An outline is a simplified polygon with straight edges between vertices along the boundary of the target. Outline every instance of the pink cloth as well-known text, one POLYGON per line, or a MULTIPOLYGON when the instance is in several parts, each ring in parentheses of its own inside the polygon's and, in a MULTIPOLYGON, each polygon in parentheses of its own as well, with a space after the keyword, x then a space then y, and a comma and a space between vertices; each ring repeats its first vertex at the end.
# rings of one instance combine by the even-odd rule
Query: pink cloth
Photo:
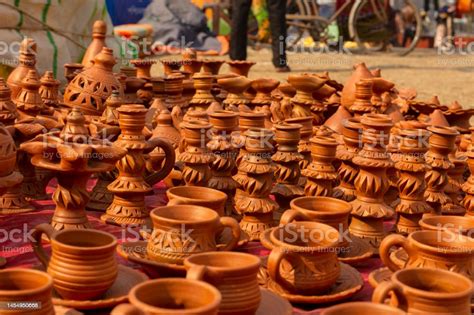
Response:
MULTIPOLYGON (((6 268, 15 267, 30 267, 41 264, 34 254, 27 235, 37 224, 50 222, 54 211, 54 203, 50 200, 32 202, 37 210, 29 213, 13 215, 0 216, 0 256, 7 257, 7 263, 6 268)), ((349 300, 341 301, 339 303, 354 301, 370 301, 373 289, 367 282, 368 274, 373 270, 383 266, 379 258, 372 258, 356 268, 360 271, 365 283, 364 288, 349 300)), ((120 227, 102 223, 99 219, 102 212, 98 212, 88 211, 88 218, 94 228, 109 232, 115 235, 118 239, 120 243, 135 234, 125 230, 120 227)), ((146 202, 151 208, 166 204, 165 187, 161 184, 154 186, 154 195, 146 197, 146 202)), ((329 305, 294 305, 294 314, 319 314, 320 310, 329 305)), ((268 255, 268 250, 263 247, 259 242, 251 242, 241 250, 260 256, 268 255)), ((138 265, 129 262, 119 257, 119 262, 125 265, 140 269, 138 265)), ((48 189, 48 193, 53 193, 56 184, 52 181, 48 189)), ((90 188, 94 185, 94 181, 90 180, 89 184, 90 188)), ((49 245, 45 244, 45 248, 49 250, 49 245)))

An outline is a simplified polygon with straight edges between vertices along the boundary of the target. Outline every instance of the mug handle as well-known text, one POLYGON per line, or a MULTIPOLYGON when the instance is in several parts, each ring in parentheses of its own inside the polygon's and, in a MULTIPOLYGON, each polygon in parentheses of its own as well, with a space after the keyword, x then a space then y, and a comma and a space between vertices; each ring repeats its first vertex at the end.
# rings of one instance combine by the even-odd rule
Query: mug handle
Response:
POLYGON ((127 303, 123 303, 125 304, 120 304, 115 307, 111 312, 110 314, 113 315, 146 315, 142 311, 135 306, 131 304, 127 303))
POLYGON ((406 304, 407 303, 400 303, 405 300, 401 287, 390 279, 379 284, 375 289, 372 296, 372 302, 375 303, 385 304, 386 299, 389 298, 389 293, 392 292, 394 293, 399 303, 398 307, 400 308, 402 306, 406 304))
POLYGON ((280 225, 284 225, 289 223, 293 221, 311 221, 309 217, 305 214, 297 210, 289 209, 288 208, 283 214, 280 220, 280 225))
POLYGON ((195 280, 203 280, 204 276, 206 272, 206 266, 200 265, 192 265, 187 271, 186 275, 186 279, 195 280))
POLYGON ((165 159, 163 167, 158 171, 146 176, 145 180, 148 184, 152 186, 159 182, 167 176, 172 170, 174 166, 175 162, 176 156, 174 148, 170 142, 166 140, 159 138, 155 137, 147 141, 151 148, 159 147, 164 151, 165 155, 165 159))
POLYGON ((390 250, 392 247, 399 246, 407 250, 407 239, 401 235, 397 234, 392 234, 385 237, 382 241, 379 252, 380 257, 383 263, 392 271, 396 271, 400 269, 398 265, 394 263, 390 256, 390 250))
POLYGON ((227 244, 221 244, 223 245, 218 248, 219 251, 226 251, 234 249, 236 247, 241 236, 241 231, 240 227, 238 223, 234 218, 228 217, 220 217, 219 222, 220 220, 220 225, 223 227, 227 227, 231 228, 232 232, 232 237, 231 241, 227 244))
POLYGON ((49 240, 53 239, 57 233, 57 232, 50 224, 44 223, 35 227, 33 233, 32 231, 32 236, 33 240, 31 241, 33 249, 35 254, 46 269, 49 266, 50 256, 47 254, 42 245, 42 235, 45 234, 49 240))
POLYGON ((279 269, 281 262, 285 256, 285 255, 284 251, 279 248, 273 248, 268 258, 267 265, 267 270, 270 277, 274 282, 278 283, 279 273, 279 269))

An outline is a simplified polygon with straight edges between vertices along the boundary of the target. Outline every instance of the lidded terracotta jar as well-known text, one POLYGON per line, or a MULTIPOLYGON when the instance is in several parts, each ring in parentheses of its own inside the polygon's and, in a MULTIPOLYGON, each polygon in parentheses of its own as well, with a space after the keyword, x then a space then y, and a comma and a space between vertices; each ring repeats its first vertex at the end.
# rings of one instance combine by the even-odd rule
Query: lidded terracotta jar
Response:
POLYGON ((12 99, 14 100, 17 96, 21 90, 21 85, 23 80, 30 70, 36 70, 35 66, 36 62, 37 46, 35 40, 31 38, 26 38, 21 41, 19 52, 20 53, 19 60, 19 65, 12 71, 8 77, 7 82, 8 85, 11 90, 12 99))
POLYGON ((15 104, 11 101, 11 91, 6 84, 3 78, 0 78, 0 122, 6 125, 10 125, 13 124, 18 115, 15 104))
POLYGON ((94 60, 96 55, 99 54, 105 45, 105 39, 107 30, 107 26, 105 22, 101 20, 96 20, 93 25, 92 32, 92 36, 93 38, 84 55, 82 61, 82 65, 86 68, 90 67, 94 65, 94 60))
POLYGON ((172 116, 168 110, 162 110, 156 119, 157 123, 156 127, 153 131, 152 138, 157 137, 165 139, 171 142, 174 148, 177 148, 181 139, 180 133, 173 125, 172 116))
POLYGON ((112 49, 104 47, 100 53, 95 56, 94 65, 79 73, 68 85, 64 94, 64 103, 70 107, 78 106, 86 115, 91 115, 100 116, 105 108, 105 100, 111 95, 113 90, 118 90, 123 94, 122 86, 112 71, 113 67, 116 63, 112 49))

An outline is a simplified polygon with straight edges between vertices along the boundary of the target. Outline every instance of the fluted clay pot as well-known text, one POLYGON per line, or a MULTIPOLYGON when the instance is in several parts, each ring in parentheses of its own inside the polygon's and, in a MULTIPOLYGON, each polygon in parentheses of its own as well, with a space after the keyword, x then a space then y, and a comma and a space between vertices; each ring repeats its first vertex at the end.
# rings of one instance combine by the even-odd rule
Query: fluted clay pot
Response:
POLYGON ((426 268, 412 269, 401 270, 393 274, 390 280, 383 282, 377 286, 372 297, 372 302, 379 303, 383 303, 392 295, 391 303, 409 314, 453 314, 466 315, 471 314, 471 306, 472 282, 467 278, 450 271, 426 268))
POLYGON ((117 262, 115 258, 115 249, 117 245, 117 241, 115 237, 108 233, 96 230, 85 230, 73 229, 56 232, 50 224, 41 224, 36 226, 32 235, 34 240, 32 243, 35 253, 48 272, 53 278, 55 290, 65 299, 78 300, 88 300, 100 297, 110 288, 115 281, 118 273, 118 269, 117 262), (41 244, 42 234, 45 234, 51 242, 52 249, 52 253, 49 258, 41 244))
POLYGON ((46 315, 52 315, 56 314, 54 308, 52 300, 53 279, 47 273, 37 270, 22 268, 12 268, 0 271, 0 301, 6 305, 9 303, 22 303, 35 305, 40 304, 38 308, 30 307, 22 308, 7 308, 9 309, 1 312, 5 314, 46 315))
POLYGON ((229 65, 229 72, 234 73, 238 75, 247 77, 251 67, 255 65, 256 63, 251 61, 239 60, 231 60, 233 61, 229 61, 225 62, 229 65))
POLYGON ((184 264, 187 270, 187 279, 200 280, 205 281, 216 287, 222 293, 222 300, 219 309, 219 314, 230 314, 253 315, 258 308, 261 300, 261 295, 258 283, 257 276, 260 266, 260 259, 256 256, 247 253, 227 252, 211 252, 209 253, 196 254, 185 259, 184 264))
POLYGON ((334 188, 334 197, 348 201, 354 200, 356 192, 354 184, 359 169, 357 165, 353 163, 352 159, 353 159, 361 148, 359 141, 362 133, 362 126, 360 123, 360 118, 350 118, 343 121, 343 127, 342 131, 343 139, 343 145, 337 147, 336 156, 341 162, 338 171, 339 179, 340 181, 338 186, 334 188))
POLYGON ((168 315, 172 314, 191 315, 216 315, 221 301, 221 294, 215 287, 202 281, 174 278, 169 278, 165 279, 151 280, 135 286, 129 293, 129 300, 131 304, 122 304, 113 309, 110 315, 168 315))

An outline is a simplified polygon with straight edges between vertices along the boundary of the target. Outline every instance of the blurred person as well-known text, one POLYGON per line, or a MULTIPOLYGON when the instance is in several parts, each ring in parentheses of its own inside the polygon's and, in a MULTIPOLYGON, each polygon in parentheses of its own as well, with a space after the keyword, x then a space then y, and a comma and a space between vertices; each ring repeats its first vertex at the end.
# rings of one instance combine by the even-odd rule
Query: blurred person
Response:
MULTIPOLYGON (((273 57, 272 62, 277 72, 287 72, 291 70, 287 64, 286 47, 286 37, 287 33, 285 16, 286 12, 286 0, 267 0, 267 7, 269 16, 273 57)), ((252 0, 232 0, 231 36, 230 45, 230 58, 233 60, 245 60, 247 57, 247 36, 248 21, 252 0)))

